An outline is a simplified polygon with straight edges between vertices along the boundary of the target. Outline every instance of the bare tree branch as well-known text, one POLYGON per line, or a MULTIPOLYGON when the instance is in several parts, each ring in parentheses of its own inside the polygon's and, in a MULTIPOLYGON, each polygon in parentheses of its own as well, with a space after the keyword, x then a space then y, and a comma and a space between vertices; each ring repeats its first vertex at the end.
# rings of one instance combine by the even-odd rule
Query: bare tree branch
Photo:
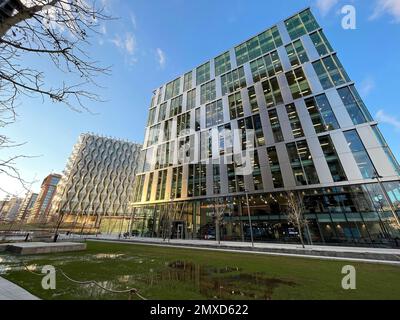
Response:
MULTIPOLYGON (((106 14, 103 7, 99 6, 96 0, 0 0, 0 129, 15 122, 17 117, 16 108, 22 97, 41 97, 43 101, 48 100, 54 103, 62 104, 77 112, 92 112, 87 104, 94 101, 104 101, 92 88, 100 88, 95 79, 100 75, 106 75, 110 73, 110 68, 101 66, 99 62, 92 59, 88 51, 90 47, 90 36, 97 33, 101 22, 108 21, 113 18, 106 14), (45 62, 48 61, 60 75, 58 83, 48 80, 48 73, 53 72, 37 69, 27 63, 31 57, 45 62)), ((29 157, 21 155, 4 159, 0 159, 0 172, 21 181, 22 186, 26 184, 15 167, 15 160, 29 157)), ((0 138, 0 149, 21 146, 17 143, 11 143, 9 138, 3 135, 0 138)))

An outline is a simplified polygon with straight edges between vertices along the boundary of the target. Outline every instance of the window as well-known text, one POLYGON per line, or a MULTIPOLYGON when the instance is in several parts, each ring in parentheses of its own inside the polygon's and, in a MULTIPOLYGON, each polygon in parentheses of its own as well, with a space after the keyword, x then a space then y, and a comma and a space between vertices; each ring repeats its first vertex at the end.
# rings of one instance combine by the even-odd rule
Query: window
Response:
POLYGON ((375 125, 371 127, 377 139, 384 151, 387 157, 393 168, 400 177, 400 167, 390 148, 387 143, 379 129, 377 125, 375 125))
POLYGON ((284 138, 282 132, 278 115, 276 109, 272 109, 274 110, 270 110, 268 113, 273 134, 275 143, 278 143, 284 141, 284 138))
POLYGON ((311 39, 316 49, 320 56, 323 56, 333 52, 334 51, 329 42, 325 36, 322 30, 319 30, 314 33, 310 34, 311 39))
POLYGON ((229 52, 225 52, 225 53, 219 56, 214 59, 215 69, 215 76, 218 76, 227 72, 231 70, 230 56, 229 52))
POLYGON ((183 171, 183 167, 175 167, 177 168, 173 168, 172 175, 171 194, 171 199, 174 199, 181 198, 182 194, 182 183, 183 171))
POLYGON ((218 164, 213 164, 213 195, 220 194, 221 190, 220 179, 220 165, 218 164))
POLYGON ((162 94, 162 87, 158 89, 157 104, 158 106, 161 102, 162 94))
POLYGON ((252 86, 248 88, 248 92, 250 104, 251 109, 252 113, 257 113, 259 110, 259 108, 257 100, 256 92, 254 86, 252 86))
POLYGON ((193 135, 187 135, 187 136, 179 138, 178 141, 178 149, 177 160, 179 164, 184 164, 192 162, 195 160, 195 155, 194 150, 195 136, 193 135))
POLYGON ((164 140, 162 141, 168 141, 172 139, 172 133, 173 119, 170 119, 164 123, 164 130, 163 134, 164 136, 164 140))
POLYGON ((323 136, 319 137, 319 141, 322 149, 330 171, 333 179, 335 182, 346 181, 347 181, 347 178, 332 141, 330 136, 328 134, 327 136, 323 136))
POLYGON ((312 93, 308 82, 304 74, 302 67, 297 68, 286 73, 286 77, 294 100, 311 94, 312 93))
POLYGON ((212 129, 208 129, 210 130, 203 131, 201 132, 200 137, 200 155, 201 159, 207 159, 212 157, 212 129))
POLYGON ((314 17, 309 9, 304 11, 285 21, 286 28, 292 40, 294 40, 302 36, 315 30, 320 28, 314 17))
POLYGON ((155 95, 153 95, 151 101, 150 109, 154 107, 155 105, 155 95))
POLYGON ((237 192, 236 183, 235 167, 234 164, 228 164, 227 167, 228 185, 228 191, 231 195, 231 193, 235 193, 237 192))
POLYGON ((158 122, 164 121, 166 118, 166 112, 167 106, 167 102, 164 102, 164 103, 160 105, 159 110, 158 118, 158 122))
POLYGON ((290 104, 286 106, 286 109, 291 126, 293 135, 295 139, 299 138, 304 136, 304 133, 302 127, 296 108, 294 104, 290 104))
POLYGON ((159 124, 152 126, 149 130, 149 134, 147 142, 147 147, 151 146, 157 143, 158 141, 160 130, 160 124, 159 124))
POLYGON ((251 62, 250 66, 253 77, 254 82, 257 82, 266 79, 266 78, 275 76, 283 71, 279 56, 276 50, 267 55, 256 60, 251 62))
POLYGON ((309 61, 309 59, 300 39, 291 44, 287 45, 285 48, 290 61, 292 67, 296 67, 304 63, 309 61))
POLYGON ((223 123, 223 109, 222 100, 219 100, 207 105, 206 106, 206 127, 208 128, 214 126, 216 126, 222 123, 223 123))
POLYGON ((213 80, 201 86, 201 90, 200 103, 203 104, 204 104, 211 101, 215 99, 216 97, 215 80, 213 80))
POLYGON ((235 48, 235 52, 238 66, 243 64, 275 49, 283 44, 277 27, 273 27, 255 37, 240 45, 235 48))
POLYGON ((184 75, 184 89, 182 90, 186 91, 190 90, 192 87, 192 71, 189 72, 184 75))
POLYGON ((210 63, 208 62, 200 66, 196 69, 196 84, 199 85, 210 80, 210 63))
POLYGON ((236 170, 238 170, 238 166, 235 164, 228 164, 227 167, 228 185, 228 189, 229 193, 243 192, 245 191, 244 176, 242 175, 238 175, 236 170))
POLYGON ((174 142, 168 142, 158 146, 157 151, 155 167, 156 170, 165 168, 171 165, 172 165, 173 160, 174 146, 174 142))
POLYGON ((252 158, 252 162, 253 174, 252 172, 253 178, 254 188, 256 191, 263 190, 263 183, 260 165, 259 160, 259 158, 257 150, 254 150, 254 153, 252 158))
POLYGON ((201 113, 200 112, 200 108, 197 108, 195 111, 195 131, 200 131, 201 127, 200 117, 201 113))
POLYGON ((251 138, 253 138, 250 134, 250 130, 254 130, 254 138, 256 143, 255 146, 260 147, 265 145, 265 140, 261 122, 260 115, 257 115, 238 120, 238 127, 241 131, 241 136, 242 150, 254 148, 254 141, 250 141, 251 138), (247 145, 248 142, 251 145, 247 145))
POLYGON ((361 124, 367 122, 372 122, 373 120, 365 105, 362 100, 354 86, 355 85, 350 85, 352 86, 342 88, 338 90, 338 92, 355 126, 356 125, 361 124))
POLYGON ((146 201, 150 201, 151 199, 152 190, 153 182, 154 173, 152 171, 149 175, 149 178, 147 188, 146 201))
POLYGON ((141 202, 143 193, 144 182, 145 180, 145 175, 139 175, 141 176, 136 176, 134 184, 134 193, 133 191, 134 196, 133 201, 136 202, 141 202))
POLYGON ((198 196, 202 196, 206 195, 206 165, 202 164, 192 164, 194 165, 189 165, 189 169, 188 190, 188 197, 198 196))
POLYGON ((254 115, 256 116, 249 117, 242 119, 238 120, 238 127, 241 131, 241 136, 242 150, 254 148, 253 141, 247 141, 250 137, 249 134, 249 130, 254 130, 254 138, 256 142, 256 147, 265 146, 265 140, 262 127, 261 120, 259 115, 254 115), (249 146, 247 144, 248 142, 252 145, 249 146))
POLYGON ((376 172, 373 164, 366 150, 364 145, 359 136, 356 130, 351 130, 344 133, 345 137, 348 143, 348 145, 353 155, 363 177, 365 179, 373 178, 376 172))
POLYGON ((346 83, 351 81, 350 80, 342 65, 335 54, 324 58, 320 60, 313 63, 313 66, 317 74, 322 86, 324 90, 331 88, 334 86, 338 86, 346 83))
POLYGON ((166 89, 164 101, 168 100, 169 99, 178 95, 179 93, 180 82, 180 78, 177 79, 171 82, 166 85, 166 89))
POLYGON ((188 112, 177 117, 177 136, 185 135, 189 134, 190 126, 190 112, 188 112))
POLYGON ((221 77, 222 92, 222 96, 227 94, 232 93, 242 88, 246 88, 246 84, 245 75, 243 67, 234 70, 226 74, 221 77))
POLYGON ((306 99, 305 103, 311 119, 313 123, 314 128, 317 134, 331 130, 339 129, 339 125, 335 116, 333 112, 330 104, 325 94, 323 94, 315 97, 306 99))
POLYGON ((275 106, 279 104, 283 103, 283 100, 277 79, 276 77, 269 79, 262 82, 262 86, 265 100, 268 108, 275 106))
POLYGON ((262 124, 260 116, 258 114, 251 117, 253 122, 253 128, 255 132, 256 144, 257 147, 264 146, 265 144, 265 139, 263 131, 262 124))
POLYGON ((231 125, 229 122, 228 124, 222 125, 218 127, 218 135, 219 153, 220 155, 224 155, 225 153, 229 154, 233 152, 232 138, 231 125))
POLYGON ((187 92, 187 97, 186 110, 190 110, 194 108, 196 105, 196 89, 193 89, 187 92))
POLYGON ((152 146, 144 151, 143 171, 144 172, 149 171, 152 167, 154 164, 154 149, 152 146))
POLYGON ((166 185, 167 175, 167 170, 162 170, 158 172, 157 190, 156 193, 156 200, 164 200, 165 196, 166 185))
POLYGON ((147 126, 149 126, 153 125, 155 121, 156 109, 155 107, 149 110, 149 114, 147 126))
POLYGON ((400 210, 400 182, 398 181, 394 182, 388 182, 384 183, 384 186, 389 197, 392 203, 397 210, 400 210))
POLYGON ((291 165, 296 182, 298 186, 315 184, 319 184, 319 180, 314 164, 312 157, 307 144, 306 140, 290 143, 286 145, 291 165))
POLYGON ((182 112, 182 103, 183 97, 182 95, 180 96, 175 98, 171 100, 170 109, 170 117, 176 116, 182 112))
POLYGON ((275 147, 270 147, 268 148, 267 149, 268 159, 271 171, 274 188, 283 188, 284 186, 278 157, 275 147))
POLYGON ((239 118, 244 116, 243 106, 240 92, 236 92, 238 93, 233 94, 228 97, 230 114, 230 118, 231 120, 239 118))

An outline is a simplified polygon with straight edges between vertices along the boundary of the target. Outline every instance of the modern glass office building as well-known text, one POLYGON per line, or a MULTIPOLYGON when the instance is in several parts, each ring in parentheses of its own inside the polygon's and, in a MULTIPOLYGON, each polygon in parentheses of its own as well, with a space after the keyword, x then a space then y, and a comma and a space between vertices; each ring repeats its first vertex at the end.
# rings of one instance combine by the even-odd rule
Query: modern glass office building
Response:
POLYGON ((298 241, 298 230, 288 222, 287 192, 295 193, 303 206, 303 213, 309 224, 302 231, 307 243, 392 246, 399 236, 400 192, 400 168, 390 149, 358 93, 355 85, 341 63, 338 54, 332 46, 310 10, 306 9, 211 59, 155 90, 152 98, 139 169, 135 182, 134 210, 132 229, 135 234, 147 237, 167 237, 189 239, 216 239, 215 219, 220 219, 221 240, 250 241, 251 230, 255 241, 286 242, 298 241))

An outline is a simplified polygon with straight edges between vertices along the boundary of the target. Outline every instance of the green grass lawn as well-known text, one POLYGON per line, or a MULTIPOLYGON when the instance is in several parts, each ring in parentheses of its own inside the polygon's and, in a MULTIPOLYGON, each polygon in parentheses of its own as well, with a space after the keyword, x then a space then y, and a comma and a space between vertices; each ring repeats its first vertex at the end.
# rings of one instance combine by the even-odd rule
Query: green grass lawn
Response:
POLYGON ((130 295, 109 293, 95 286, 74 284, 57 272, 57 290, 43 290, 41 286, 41 277, 27 271, 21 265, 22 260, 31 269, 39 273, 43 265, 52 265, 61 269, 72 278, 79 280, 95 280, 108 288, 120 290, 132 287, 138 288, 141 294, 148 299, 365 299, 400 299, 400 267, 385 265, 272 256, 257 254, 230 253, 139 245, 98 242, 88 242, 88 248, 85 252, 18 257, 0 253, 0 275, 23 287, 33 294, 43 299, 128 299, 130 295), (357 271, 357 290, 343 290, 341 286, 342 274, 342 267, 348 264, 354 265, 357 271))

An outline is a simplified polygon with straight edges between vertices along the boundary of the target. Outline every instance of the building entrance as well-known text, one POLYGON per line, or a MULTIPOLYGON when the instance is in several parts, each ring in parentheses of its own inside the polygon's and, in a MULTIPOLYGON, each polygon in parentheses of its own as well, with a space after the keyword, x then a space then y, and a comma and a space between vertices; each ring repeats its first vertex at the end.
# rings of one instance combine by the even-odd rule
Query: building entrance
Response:
POLYGON ((174 239, 185 239, 185 230, 184 225, 185 227, 185 222, 183 221, 173 221, 172 224, 172 229, 171 238, 174 239))

